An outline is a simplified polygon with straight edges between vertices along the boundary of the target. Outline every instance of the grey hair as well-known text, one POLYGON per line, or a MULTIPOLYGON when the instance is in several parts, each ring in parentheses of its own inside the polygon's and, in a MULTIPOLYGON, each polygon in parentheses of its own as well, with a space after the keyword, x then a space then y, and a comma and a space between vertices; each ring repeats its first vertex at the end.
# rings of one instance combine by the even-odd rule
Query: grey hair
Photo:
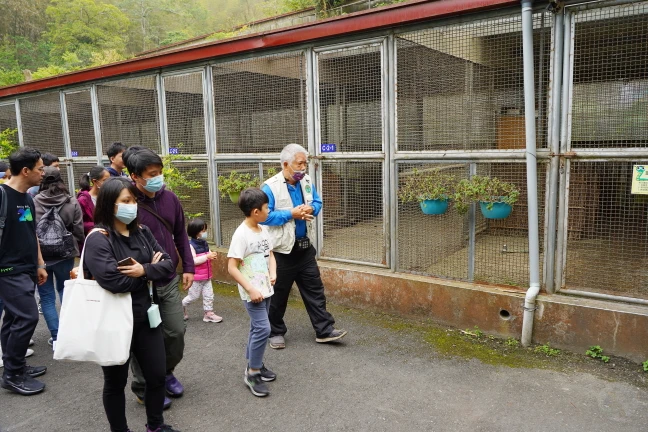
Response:
POLYGON ((292 163, 296 155, 302 153, 308 156, 308 152, 305 148, 298 144, 293 143, 285 146, 281 152, 280 156, 280 160, 282 167, 284 162, 292 163))

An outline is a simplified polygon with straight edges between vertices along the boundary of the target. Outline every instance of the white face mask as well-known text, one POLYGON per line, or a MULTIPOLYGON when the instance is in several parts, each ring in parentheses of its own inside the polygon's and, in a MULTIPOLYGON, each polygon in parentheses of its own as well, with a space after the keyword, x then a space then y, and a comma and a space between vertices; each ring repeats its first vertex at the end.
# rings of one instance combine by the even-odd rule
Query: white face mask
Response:
POLYGON ((205 240, 209 239, 208 238, 208 236, 207 232, 203 232, 200 236, 199 238, 205 240))

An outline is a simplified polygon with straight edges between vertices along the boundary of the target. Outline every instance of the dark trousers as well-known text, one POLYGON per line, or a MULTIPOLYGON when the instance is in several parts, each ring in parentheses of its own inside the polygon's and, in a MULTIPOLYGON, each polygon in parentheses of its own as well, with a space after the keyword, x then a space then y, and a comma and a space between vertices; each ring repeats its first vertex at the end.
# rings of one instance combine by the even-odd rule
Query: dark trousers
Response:
POLYGON ((3 375, 23 374, 26 363, 25 356, 30 340, 36 328, 39 318, 37 304, 34 297, 36 285, 31 277, 26 274, 20 274, 0 277, 0 299, 4 304, 4 318, 0 334, 0 341, 3 353, 4 370, 3 375))
POLYGON ((277 278, 274 288, 274 294, 271 298, 269 317, 271 328, 271 336, 283 335, 288 331, 284 321, 284 317, 291 288, 294 282, 297 284, 306 309, 317 337, 325 337, 332 332, 335 321, 333 317, 326 309, 326 298, 324 292, 324 286, 321 280, 319 269, 315 258, 316 252, 313 246, 303 251, 293 248, 290 254, 274 253, 277 266, 277 278))
MULTIPOLYGON (((131 347, 131 355, 137 359, 142 370, 146 384, 144 400, 149 428, 153 430, 163 424, 163 408, 165 393, 165 374, 166 370, 164 340, 161 325, 154 329, 150 329, 148 321, 139 322, 135 321, 134 326, 131 347)), ((114 432, 123 432, 128 430, 125 409, 125 389, 127 382, 129 370, 129 360, 123 365, 102 367, 104 375, 103 402, 105 411, 110 425, 110 430, 114 432)))
MULTIPOLYGON (((169 284, 157 288, 160 313, 162 320, 160 327, 163 330, 166 359, 167 374, 171 374, 182 359, 185 345, 184 338, 186 330, 186 324, 183 311, 182 302, 179 292, 179 288, 180 276, 176 276, 169 284)), ((141 398, 144 396, 145 388, 145 378, 138 363, 137 359, 133 359, 131 366, 133 377, 131 384, 131 389, 135 395, 141 398)))

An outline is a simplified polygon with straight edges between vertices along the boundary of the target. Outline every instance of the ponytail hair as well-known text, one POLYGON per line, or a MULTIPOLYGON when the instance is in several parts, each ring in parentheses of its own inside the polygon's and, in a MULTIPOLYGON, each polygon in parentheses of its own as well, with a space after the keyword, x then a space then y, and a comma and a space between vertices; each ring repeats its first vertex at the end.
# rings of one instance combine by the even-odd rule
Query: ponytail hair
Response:
POLYGON ((99 180, 103 177, 106 170, 103 166, 96 166, 91 168, 89 172, 82 175, 79 182, 80 189, 83 191, 89 191, 92 187, 92 183, 99 180))

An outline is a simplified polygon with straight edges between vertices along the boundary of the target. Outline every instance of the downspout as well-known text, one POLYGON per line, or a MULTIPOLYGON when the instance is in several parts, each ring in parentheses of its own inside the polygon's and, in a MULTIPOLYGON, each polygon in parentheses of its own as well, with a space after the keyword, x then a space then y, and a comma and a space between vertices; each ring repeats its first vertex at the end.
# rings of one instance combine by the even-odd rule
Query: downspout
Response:
POLYGON ((522 24, 524 87, 525 113, 527 185, 528 205, 529 265, 530 285, 525 297, 521 342, 523 346, 527 346, 531 343, 536 300, 540 289, 539 254, 539 238, 537 172, 536 147, 535 108, 534 66, 533 51, 533 23, 532 0, 522 0, 522 24))

